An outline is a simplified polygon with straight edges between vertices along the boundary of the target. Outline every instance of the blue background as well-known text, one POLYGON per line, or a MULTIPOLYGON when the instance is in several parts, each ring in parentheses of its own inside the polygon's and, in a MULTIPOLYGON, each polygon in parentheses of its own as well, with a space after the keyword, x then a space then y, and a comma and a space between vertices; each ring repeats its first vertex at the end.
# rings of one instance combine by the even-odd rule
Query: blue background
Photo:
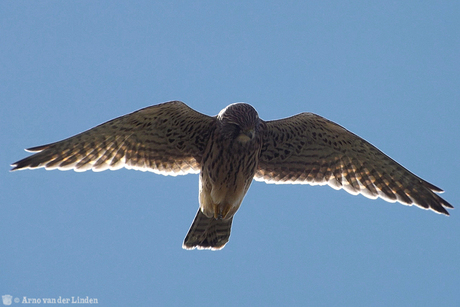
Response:
POLYGON ((171 177, 126 170, 82 173, 38 170, 9 173, 9 164, 28 155, 22 149, 63 139, 113 118, 149 105, 179 99, 201 112, 213 116, 230 103, 241 101, 251 103, 265 120, 282 118, 306 111, 317 113, 346 127, 372 143, 413 172, 447 191, 443 196, 453 205, 460 208, 460 193, 458 188, 460 113, 460 2, 454 1, 271 1, 0 1, 0 123, 2 148, 0 158, 0 295, 9 294, 19 298, 97 297, 99 305, 202 306, 460 306, 460 226, 458 208, 448 217, 420 209, 352 195, 326 187, 270 185, 254 181, 235 219, 229 244, 220 252, 182 250, 181 244, 198 208, 198 175, 171 177))

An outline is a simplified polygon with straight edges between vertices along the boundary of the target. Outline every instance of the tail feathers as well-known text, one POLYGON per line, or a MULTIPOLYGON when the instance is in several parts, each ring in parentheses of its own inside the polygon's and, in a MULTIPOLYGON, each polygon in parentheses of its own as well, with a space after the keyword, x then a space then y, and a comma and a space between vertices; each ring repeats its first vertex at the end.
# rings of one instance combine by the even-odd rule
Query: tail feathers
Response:
POLYGON ((205 249, 218 250, 223 248, 229 240, 233 216, 232 218, 226 220, 210 218, 203 214, 200 209, 199 209, 187 235, 184 241, 183 246, 184 249, 192 249, 196 248, 201 249, 205 249))

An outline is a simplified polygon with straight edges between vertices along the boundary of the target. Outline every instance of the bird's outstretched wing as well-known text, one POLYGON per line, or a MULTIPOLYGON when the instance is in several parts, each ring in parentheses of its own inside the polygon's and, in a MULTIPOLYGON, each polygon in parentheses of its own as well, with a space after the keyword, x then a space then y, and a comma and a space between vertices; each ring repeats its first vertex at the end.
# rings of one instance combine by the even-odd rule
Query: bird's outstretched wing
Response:
POLYGON ((166 175, 178 175, 199 172, 202 155, 211 131, 216 119, 195 111, 180 101, 173 101, 142 109, 107 122, 74 136, 58 142, 31 148, 27 150, 35 154, 12 164, 14 170, 29 168, 39 168, 84 171, 91 169, 95 171, 102 171, 108 169, 115 170, 123 167, 136 170, 149 171, 166 175))
POLYGON ((289 118, 265 122, 267 127, 264 133, 264 143, 255 180, 279 184, 286 183, 318 185, 328 185, 336 189, 344 188, 348 192, 355 195, 360 193, 369 198, 373 199, 380 197, 389 202, 399 202, 406 205, 414 205, 440 213, 448 215, 446 208, 453 208, 450 204, 435 193, 443 192, 442 190, 415 175, 393 160, 371 144, 340 126, 326 119, 311 113, 302 113, 289 118))

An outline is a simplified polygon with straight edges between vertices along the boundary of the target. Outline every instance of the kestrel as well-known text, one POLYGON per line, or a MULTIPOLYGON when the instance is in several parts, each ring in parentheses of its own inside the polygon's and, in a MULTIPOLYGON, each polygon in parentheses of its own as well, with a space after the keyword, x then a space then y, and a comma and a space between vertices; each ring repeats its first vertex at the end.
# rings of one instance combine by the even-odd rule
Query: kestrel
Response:
POLYGON ((82 171, 90 170, 99 171, 126 168, 173 176, 199 172, 199 209, 183 244, 184 249, 222 249, 229 240, 232 220, 253 180, 279 184, 288 183, 293 184, 328 185, 337 190, 342 188, 353 195, 360 194, 372 199, 380 197, 387 201, 411 205, 448 215, 446 208, 454 207, 436 194, 444 191, 407 170, 368 142, 335 123, 313 113, 303 113, 284 119, 268 121, 261 120, 253 107, 245 103, 230 104, 214 117, 201 114, 178 100, 165 103, 151 106, 112 120, 62 141, 28 149, 36 153, 13 164, 13 170, 39 168, 82 171))

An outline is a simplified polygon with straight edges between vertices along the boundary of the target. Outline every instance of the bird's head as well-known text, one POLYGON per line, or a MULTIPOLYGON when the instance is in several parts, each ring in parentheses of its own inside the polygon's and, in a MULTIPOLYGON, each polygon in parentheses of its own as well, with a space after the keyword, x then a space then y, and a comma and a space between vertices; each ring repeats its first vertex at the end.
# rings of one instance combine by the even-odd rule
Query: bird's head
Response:
POLYGON ((235 103, 228 106, 221 111, 217 116, 218 120, 221 122, 223 134, 227 135, 232 138, 242 143, 246 143, 254 139, 258 132, 258 129, 260 122, 257 111, 250 105, 245 103, 235 103))

